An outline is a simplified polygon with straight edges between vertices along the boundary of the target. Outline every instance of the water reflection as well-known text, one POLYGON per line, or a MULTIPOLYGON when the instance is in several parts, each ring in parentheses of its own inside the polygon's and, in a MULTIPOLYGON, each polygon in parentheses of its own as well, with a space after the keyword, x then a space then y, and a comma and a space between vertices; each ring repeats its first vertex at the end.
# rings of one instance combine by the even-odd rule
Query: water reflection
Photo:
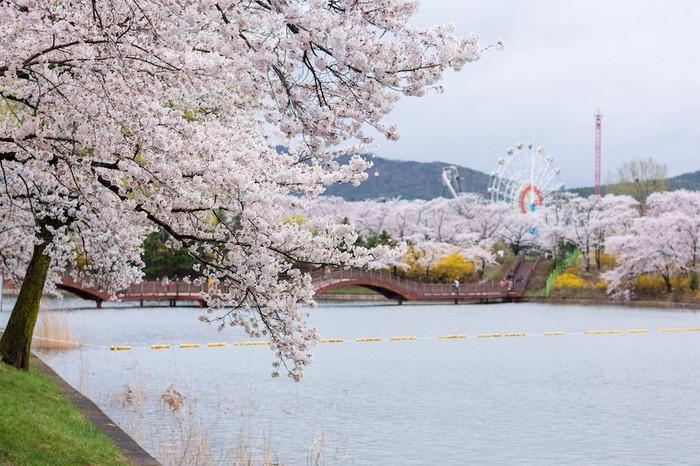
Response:
POLYGON ((112 418, 142 440, 146 448, 167 462, 184 430, 203 437, 209 462, 218 463, 236 453, 241 437, 261 457, 272 452, 285 464, 307 464, 320 442, 328 464, 376 465, 381 464, 697 464, 700 453, 697 424, 700 414, 700 360, 695 356, 700 348, 700 333, 659 333, 585 336, 579 333, 592 329, 621 328, 700 327, 699 313, 614 307, 592 308, 520 304, 516 305, 460 306, 323 305, 312 316, 323 338, 411 335, 426 337, 459 333, 470 335, 464 340, 419 339, 415 341, 331 344, 319 345, 302 383, 270 378, 272 355, 265 347, 235 347, 111 352, 99 346, 242 340, 244 336, 235 328, 221 332, 197 321, 201 308, 114 309, 66 311, 72 330, 88 347, 44 355, 47 362, 76 387, 98 402, 112 418), (173 411, 161 397, 170 389, 184 397, 183 408, 173 411), (527 338, 474 339, 477 333, 524 332, 527 338), (547 331, 566 331, 566 337, 529 336, 547 331))

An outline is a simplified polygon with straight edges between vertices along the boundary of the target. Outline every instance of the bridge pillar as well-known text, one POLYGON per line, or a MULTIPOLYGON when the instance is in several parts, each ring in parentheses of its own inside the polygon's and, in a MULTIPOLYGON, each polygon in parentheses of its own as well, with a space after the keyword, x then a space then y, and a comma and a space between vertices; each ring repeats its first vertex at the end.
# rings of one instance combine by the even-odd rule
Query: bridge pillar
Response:
POLYGON ((102 303, 103 301, 99 299, 97 300, 96 301, 96 307, 97 309, 101 309, 102 307, 102 303))
POLYGON ((142 299, 139 301, 140 307, 143 307, 144 305, 144 300, 142 299))

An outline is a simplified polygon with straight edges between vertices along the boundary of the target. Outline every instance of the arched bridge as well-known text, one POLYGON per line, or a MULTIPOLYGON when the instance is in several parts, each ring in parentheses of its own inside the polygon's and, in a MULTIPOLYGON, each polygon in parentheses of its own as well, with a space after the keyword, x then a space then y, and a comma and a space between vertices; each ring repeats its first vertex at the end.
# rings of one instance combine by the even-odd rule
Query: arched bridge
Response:
MULTIPOLYGON (((386 272, 355 269, 335 269, 314 272, 311 280, 317 295, 336 288, 359 286, 373 290, 388 298, 402 303, 406 301, 448 301, 456 303, 467 301, 489 302, 498 301, 517 301, 524 295, 527 284, 538 262, 525 261, 519 256, 499 283, 461 284, 457 289, 452 284, 436 283, 427 283, 401 278, 386 272)), ((145 301, 167 301, 174 307, 177 301, 194 301, 204 306, 202 295, 207 285, 196 285, 180 280, 160 281, 145 281, 132 285, 117 295, 121 301, 138 301, 142 306, 145 301)), ((101 307, 102 302, 110 300, 109 295, 95 288, 85 287, 66 276, 57 284, 58 288, 75 294, 83 298, 96 301, 97 307, 101 307)))
MULTIPOLYGON (((207 284, 198 285, 180 280, 159 280, 155 281, 144 281, 131 285, 117 295, 120 301, 138 301, 142 307, 145 301, 168 301, 171 306, 175 306, 176 301, 193 301, 198 302, 200 306, 204 306, 204 300, 201 293, 206 290, 207 284)), ((69 275, 64 275, 61 281, 56 284, 57 288, 70 292, 82 298, 96 301, 97 307, 100 308, 103 302, 111 300, 109 294, 97 288, 85 286, 75 281, 69 275)))
POLYGON ((471 300, 487 301, 492 300, 502 300, 515 295, 513 291, 509 293, 506 287, 503 287, 496 283, 472 284, 460 284, 459 288, 455 288, 452 284, 419 282, 394 276, 389 273, 380 271, 369 271, 353 269, 346 270, 335 270, 324 273, 317 273, 312 276, 312 280, 316 293, 319 294, 337 288, 353 286, 359 286, 367 288, 379 293, 387 298, 396 300, 400 303, 407 301, 452 301, 456 303, 460 301, 471 300))
POLYGON ((389 299, 394 299, 401 303, 405 301, 451 301, 455 303, 463 301, 477 301, 481 302, 502 301, 516 301, 523 297, 528 283, 539 261, 526 261, 519 255, 501 281, 497 283, 491 282, 475 284, 467 283, 455 288, 453 284, 439 283, 427 283, 398 277, 383 271, 371 271, 355 269, 337 269, 312 274, 312 281, 317 295, 332 289, 353 286, 361 286, 377 292, 389 299))

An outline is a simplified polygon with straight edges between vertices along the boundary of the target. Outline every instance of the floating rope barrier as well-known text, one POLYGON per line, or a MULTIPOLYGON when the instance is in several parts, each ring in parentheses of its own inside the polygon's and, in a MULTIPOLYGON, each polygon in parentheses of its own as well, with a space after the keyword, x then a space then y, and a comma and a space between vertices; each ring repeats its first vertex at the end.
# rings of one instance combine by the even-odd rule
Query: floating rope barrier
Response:
POLYGON ((130 346, 125 345, 122 345, 118 346, 112 346, 111 345, 110 350, 115 351, 121 351, 130 350, 133 348, 130 346))
POLYGON ((660 331, 658 332, 665 333, 675 333, 696 332, 700 332, 700 328, 663 328, 658 330, 660 331))
MULTIPOLYGON (((113 351, 129 351, 133 349, 169 350, 174 347, 182 349, 196 349, 202 347, 212 348, 266 346, 270 345, 269 341, 260 340, 225 342, 191 343, 170 344, 164 343, 139 346, 133 345, 99 345, 35 336, 34 340, 38 340, 69 344, 78 347, 88 347, 106 349, 113 351)), ((594 329, 581 332, 547 331, 540 333, 508 332, 492 333, 480 333, 470 336, 478 339, 496 339, 518 337, 541 337, 584 336, 610 336, 651 334, 654 330, 647 328, 632 328, 627 330, 617 329, 594 329)), ((424 337, 400 335, 386 338, 380 337, 358 337, 353 339, 333 338, 318 339, 318 344, 325 344, 399 342, 413 342, 419 340, 438 340, 442 341, 465 340, 471 337, 466 334, 449 334, 432 337, 424 337)), ((666 334, 687 333, 700 333, 700 327, 666 327, 657 329, 656 333, 666 334)))
POLYGON ((584 335, 614 335, 623 334, 622 330, 592 330, 584 332, 584 335))
MULTIPOLYGON (((596 329, 579 332, 549 331, 538 333, 511 332, 489 333, 479 333, 472 336, 478 339, 493 339, 523 337, 536 337, 540 336, 549 337, 574 336, 614 336, 627 334, 631 335, 650 334, 652 330, 645 328, 634 328, 625 330, 615 329, 596 329)), ((377 337, 359 337, 352 339, 333 338, 319 339, 318 344, 365 343, 394 342, 411 342, 419 340, 439 340, 443 341, 460 340, 466 340, 470 336, 466 334, 449 334, 433 337, 401 336, 391 336, 387 338, 377 337)), ((222 342, 214 342, 201 345, 209 347, 264 346, 270 345, 270 341, 242 341, 229 344, 222 342)), ((658 329, 657 333, 663 334, 700 332, 700 327, 670 327, 658 329)), ((163 344, 161 345, 151 345, 150 349, 169 349, 171 345, 163 344)), ((133 346, 111 346, 110 350, 129 350, 133 346)), ((201 344, 180 344, 179 348, 196 348, 201 344)), ((141 348, 134 346, 133 348, 141 348)))
POLYGON ((242 342, 238 342, 239 347, 240 346, 265 346, 269 345, 269 341, 246 341, 242 342))
POLYGON ((185 349, 198 348, 201 346, 197 343, 183 343, 179 345, 179 347, 185 349))

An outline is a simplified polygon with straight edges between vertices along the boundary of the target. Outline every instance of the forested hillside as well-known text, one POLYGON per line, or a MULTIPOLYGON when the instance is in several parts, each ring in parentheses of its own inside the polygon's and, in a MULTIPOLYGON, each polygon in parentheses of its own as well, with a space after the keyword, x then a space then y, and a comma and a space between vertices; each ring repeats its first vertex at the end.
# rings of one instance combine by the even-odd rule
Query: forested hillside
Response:
MULTIPOLYGON (((441 196, 450 197, 441 180, 442 168, 452 165, 444 162, 426 162, 393 160, 367 154, 362 156, 372 160, 374 164, 373 168, 369 170, 370 177, 359 186, 355 187, 347 183, 329 186, 326 191, 326 195, 341 197, 349 201, 357 201, 361 200, 398 198, 410 200, 417 199, 430 200, 441 196)), ((485 173, 462 166, 457 166, 462 180, 462 191, 486 195, 488 187, 490 176, 485 173)), ((668 178, 667 187, 669 191, 684 189, 691 191, 700 191, 700 170, 668 178)), ((568 188, 567 190, 585 196, 592 194, 594 188, 588 187, 568 188)), ((610 191, 603 186, 603 193, 610 191)))
MULTIPOLYGON (((690 191, 700 191, 700 170, 683 174, 668 178, 667 183, 667 190, 672 191, 682 189, 690 191)), ((573 188, 568 190, 579 194, 583 196, 587 196, 593 193, 593 187, 584 187, 580 188, 573 188)), ((607 192, 605 184, 602 188, 603 193, 607 192)))
MULTIPOLYGON (((339 196, 351 201, 368 199, 389 198, 399 197, 403 199, 430 199, 449 194, 445 190, 441 180, 442 168, 451 165, 443 162, 423 162, 392 160, 379 157, 372 158, 374 165, 367 180, 356 188, 349 184, 339 184, 331 186, 326 191, 326 195, 339 196)), ((463 191, 474 192, 485 194, 489 183, 489 176, 484 173, 464 167, 458 167, 462 180, 463 191)))

